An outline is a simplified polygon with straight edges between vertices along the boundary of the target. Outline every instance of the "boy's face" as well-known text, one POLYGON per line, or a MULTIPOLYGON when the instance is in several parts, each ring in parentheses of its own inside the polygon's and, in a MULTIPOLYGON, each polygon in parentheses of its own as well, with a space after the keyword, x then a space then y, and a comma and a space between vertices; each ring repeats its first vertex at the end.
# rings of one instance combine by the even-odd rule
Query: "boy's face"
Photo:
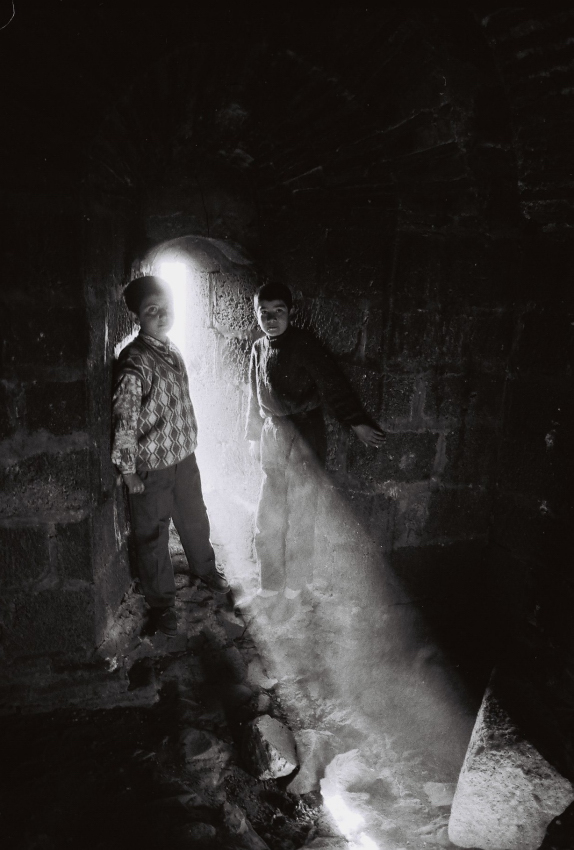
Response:
POLYGON ((257 302, 255 306, 258 323, 265 334, 270 338, 274 338, 280 336, 289 327, 291 312, 283 300, 262 300, 257 302))
POLYGON ((144 298, 141 303, 138 316, 142 332, 160 341, 165 342, 169 331, 172 327, 174 322, 174 313, 173 300, 170 294, 166 293, 152 293, 144 298))

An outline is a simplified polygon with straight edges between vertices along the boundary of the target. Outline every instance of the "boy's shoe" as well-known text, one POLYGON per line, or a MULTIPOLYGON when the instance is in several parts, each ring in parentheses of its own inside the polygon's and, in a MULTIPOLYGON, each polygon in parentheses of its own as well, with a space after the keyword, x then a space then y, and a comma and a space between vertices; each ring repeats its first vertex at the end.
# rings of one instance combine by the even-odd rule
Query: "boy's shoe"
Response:
POLYGON ((221 568, 217 566, 215 566, 213 571, 207 574, 201 575, 198 576, 210 590, 216 593, 226 594, 230 591, 231 587, 224 574, 221 568))
POLYGON ((174 607, 170 607, 166 608, 160 608, 152 609, 154 623, 157 629, 168 636, 173 636, 177 634, 177 618, 174 607))

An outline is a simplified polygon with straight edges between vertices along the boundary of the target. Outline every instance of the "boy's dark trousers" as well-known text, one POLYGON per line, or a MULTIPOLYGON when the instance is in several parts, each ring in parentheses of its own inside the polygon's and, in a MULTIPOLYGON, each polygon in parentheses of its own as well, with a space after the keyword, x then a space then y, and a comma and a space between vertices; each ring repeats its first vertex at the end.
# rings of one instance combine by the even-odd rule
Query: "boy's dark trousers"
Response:
POLYGON ((264 422, 261 438, 261 462, 263 477, 256 518, 255 546, 261 579, 261 588, 265 590, 301 589, 313 579, 314 542, 317 506, 322 469, 326 452, 325 428, 321 412, 318 408, 308 414, 283 417, 268 417, 264 422))
POLYGON ((146 486, 142 494, 130 494, 129 499, 131 524, 135 545, 140 583, 147 603, 154 608, 165 608, 175 605, 175 581, 168 547, 170 518, 172 518, 180 539, 192 573, 202 576, 215 570, 215 557, 210 541, 210 528, 201 488, 200 475, 194 453, 179 463, 161 470, 153 470, 138 473, 146 486))

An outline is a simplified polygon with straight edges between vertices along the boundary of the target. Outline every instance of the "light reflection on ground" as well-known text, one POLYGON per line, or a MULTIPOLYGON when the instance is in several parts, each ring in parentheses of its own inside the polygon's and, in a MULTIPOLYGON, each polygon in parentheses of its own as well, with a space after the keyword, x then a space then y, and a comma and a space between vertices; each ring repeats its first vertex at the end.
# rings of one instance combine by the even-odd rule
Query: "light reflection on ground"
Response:
POLYGON ((474 720, 451 669, 426 633, 421 613, 387 570, 380 551, 329 479, 322 473, 322 496, 317 525, 317 549, 313 605, 296 606, 282 601, 261 601, 254 596, 258 580, 249 547, 253 505, 240 504, 212 490, 207 497, 218 554, 230 575, 240 607, 263 656, 294 730, 304 764, 292 790, 301 793, 320 788, 325 804, 325 831, 347 838, 348 846, 363 850, 416 850, 432 846, 451 847, 447 834, 449 807, 474 720), (441 787, 440 799, 433 791, 441 787))
POLYGON ((336 488, 328 475, 316 469, 321 493, 317 520, 314 593, 310 604, 297 607, 281 599, 266 605, 255 597, 258 581, 253 555, 253 525, 259 473, 249 463, 240 420, 244 387, 221 369, 221 351, 208 309, 206 276, 190 266, 188 279, 186 356, 200 432, 198 455, 217 556, 233 585, 236 600, 263 657, 295 733, 302 765, 291 790, 299 794, 321 791, 325 806, 319 848, 340 847, 343 835, 348 847, 364 850, 415 850, 431 847, 452 847, 446 835, 450 804, 474 720, 459 682, 428 634, 421 609, 406 594, 386 564, 380 535, 355 514, 348 494, 336 488))

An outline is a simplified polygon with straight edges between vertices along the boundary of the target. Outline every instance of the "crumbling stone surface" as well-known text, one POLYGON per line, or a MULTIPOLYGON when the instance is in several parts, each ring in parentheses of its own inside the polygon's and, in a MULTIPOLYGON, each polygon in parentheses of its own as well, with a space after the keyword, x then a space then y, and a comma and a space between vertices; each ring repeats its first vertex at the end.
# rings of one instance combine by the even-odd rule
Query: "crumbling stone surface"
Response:
POLYGON ((574 801, 574 786, 557 772, 520 733, 491 691, 487 691, 478 716, 454 796, 448 830, 451 841, 458 846, 486 850, 535 850, 540 846, 549 823, 574 801))
POLYGON ((261 779, 277 778, 290 775, 297 768, 298 764, 295 742, 292 732, 284 724, 268 715, 264 715, 251 721, 246 728, 243 744, 243 749, 253 771, 261 779))
POLYGON ((325 768, 332 760, 335 754, 335 742, 333 733, 311 729, 303 729, 295 732, 295 737, 297 752, 301 765, 299 771, 288 787, 290 792, 301 795, 319 790, 320 782, 324 775, 325 768))

